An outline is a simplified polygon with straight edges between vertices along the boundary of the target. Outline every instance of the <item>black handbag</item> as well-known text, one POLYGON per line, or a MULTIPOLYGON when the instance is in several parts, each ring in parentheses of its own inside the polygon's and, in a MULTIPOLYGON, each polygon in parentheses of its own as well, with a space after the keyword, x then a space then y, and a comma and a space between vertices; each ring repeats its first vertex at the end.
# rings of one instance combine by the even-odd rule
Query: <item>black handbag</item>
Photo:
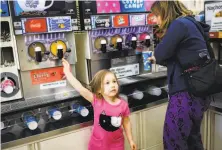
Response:
POLYGON ((206 42, 207 47, 209 55, 210 55, 210 59, 204 61, 204 63, 194 66, 185 69, 181 64, 177 57, 177 60, 179 63, 183 71, 182 75, 184 76, 188 88, 188 92, 193 95, 199 97, 204 97, 221 92, 222 92, 222 69, 215 58, 215 56, 213 50, 203 29, 201 25, 201 23, 197 22, 194 18, 188 17, 184 17, 186 18, 193 22, 197 27, 203 36, 206 42))

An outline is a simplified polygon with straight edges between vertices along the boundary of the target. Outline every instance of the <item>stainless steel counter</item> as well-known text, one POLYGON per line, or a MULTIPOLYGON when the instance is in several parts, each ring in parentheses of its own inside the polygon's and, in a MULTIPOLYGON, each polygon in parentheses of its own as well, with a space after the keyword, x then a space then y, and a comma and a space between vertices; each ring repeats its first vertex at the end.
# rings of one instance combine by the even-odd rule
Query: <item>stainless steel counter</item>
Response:
MULTIPOLYGON (((82 128, 88 127, 93 125, 93 121, 90 121, 82 123, 73 125, 59 129, 43 133, 36 135, 31 136, 26 138, 24 138, 17 140, 5 143, 2 144, 1 147, 3 149, 20 146, 29 144, 44 140, 51 137, 54 137, 60 134, 64 134, 70 132, 81 129, 82 128)), ((141 111, 145 109, 153 107, 166 103, 169 100, 165 99, 162 99, 142 106, 138 106, 130 109, 131 113, 133 113, 141 111)))
POLYGON ((212 100, 210 108, 213 112, 214 111, 222 113, 222 93, 219 93, 214 95, 214 100, 212 100))
MULTIPOLYGON (((42 141, 43 140, 51 137, 55 137, 60 134, 63 134, 77 130, 87 127, 91 126, 93 125, 93 121, 89 121, 82 123, 73 125, 59 129, 47 132, 21 139, 5 143, 1 145, 2 149, 10 148, 12 147, 21 146, 26 144, 30 144, 38 141, 42 141)), ((135 107, 134 107, 130 109, 131 113, 136 113, 145 109, 154 107, 168 102, 168 99, 164 99, 149 103, 148 104, 135 107)), ((214 111, 221 112, 222 114, 222 97, 219 96, 218 98, 220 98, 212 102, 210 107, 209 109, 214 111)))

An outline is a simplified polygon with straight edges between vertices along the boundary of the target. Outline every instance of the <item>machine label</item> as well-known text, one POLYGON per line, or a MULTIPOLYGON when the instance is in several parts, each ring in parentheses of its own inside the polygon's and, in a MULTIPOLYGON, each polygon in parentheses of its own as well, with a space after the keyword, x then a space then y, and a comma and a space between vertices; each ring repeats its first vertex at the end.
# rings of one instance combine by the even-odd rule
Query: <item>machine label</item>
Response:
POLYGON ((111 21, 110 16, 106 15, 102 15, 98 16, 92 16, 92 28, 107 28, 111 27, 111 21))
POLYGON ((113 26, 114 27, 125 27, 129 26, 129 22, 128 15, 126 14, 122 15, 118 15, 112 16, 113 26))
POLYGON ((62 81, 58 81, 49 83, 40 84, 40 89, 42 90, 54 88, 61 87, 65 87, 66 85, 66 80, 60 80, 62 81))
POLYGON ((71 18, 70 16, 64 16, 62 17, 49 17, 47 18, 48 28, 48 32, 59 32, 72 31, 71 18))
POLYGON ((57 81, 61 81, 64 75, 63 72, 63 67, 58 67, 54 68, 50 68, 37 70, 32 70, 30 73, 31 78, 33 86, 34 85, 45 83, 48 83, 57 81))
POLYGON ((29 19, 23 18, 22 21, 22 25, 23 33, 38 33, 47 32, 47 25, 46 18, 37 18, 29 19))
POLYGON ((132 64, 118 67, 110 68, 110 71, 114 72, 116 74, 117 78, 121 78, 131 76, 140 74, 139 73, 139 65, 138 63, 136 64, 132 64))
POLYGON ((145 25, 146 21, 146 17, 145 14, 138 14, 136 15, 130 15, 130 25, 133 26, 138 26, 145 25))

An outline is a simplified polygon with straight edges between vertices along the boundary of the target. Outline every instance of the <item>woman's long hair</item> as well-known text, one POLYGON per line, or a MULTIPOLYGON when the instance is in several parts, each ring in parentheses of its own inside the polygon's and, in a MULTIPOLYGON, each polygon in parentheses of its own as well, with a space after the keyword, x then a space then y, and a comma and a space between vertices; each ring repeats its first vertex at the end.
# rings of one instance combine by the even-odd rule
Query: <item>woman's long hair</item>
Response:
POLYGON ((162 22, 160 26, 159 25, 159 30, 158 32, 162 33, 160 38, 162 38, 165 34, 167 29, 173 20, 174 20, 180 17, 192 15, 193 13, 192 11, 187 9, 185 5, 181 2, 177 0, 173 1, 158 1, 154 2, 151 8, 152 13, 157 16, 160 16, 162 20, 162 22))

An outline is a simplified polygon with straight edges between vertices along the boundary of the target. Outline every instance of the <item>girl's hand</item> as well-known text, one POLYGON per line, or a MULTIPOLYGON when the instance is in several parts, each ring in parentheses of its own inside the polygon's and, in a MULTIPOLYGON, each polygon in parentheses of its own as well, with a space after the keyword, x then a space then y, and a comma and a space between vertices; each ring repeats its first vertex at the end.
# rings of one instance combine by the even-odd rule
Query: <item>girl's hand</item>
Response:
POLYGON ((62 61, 63 67, 63 71, 65 75, 70 72, 71 72, 71 68, 69 62, 68 64, 68 60, 67 62, 63 57, 62 61))
POLYGON ((130 141, 130 144, 131 150, 137 150, 136 143, 135 145, 134 141, 130 141))
POLYGON ((148 58, 148 62, 149 60, 150 62, 155 63, 156 61, 155 57, 153 56, 152 56, 148 58))

